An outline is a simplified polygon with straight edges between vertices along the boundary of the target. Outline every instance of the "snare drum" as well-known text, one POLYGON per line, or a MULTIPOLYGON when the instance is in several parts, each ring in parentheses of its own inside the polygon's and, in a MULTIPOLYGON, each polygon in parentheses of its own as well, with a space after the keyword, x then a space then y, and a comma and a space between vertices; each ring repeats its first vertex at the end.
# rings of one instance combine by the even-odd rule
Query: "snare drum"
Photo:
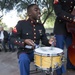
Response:
POLYGON ((63 56, 63 50, 55 47, 51 48, 53 47, 40 47, 36 49, 35 48, 34 55, 34 62, 36 66, 43 69, 54 68, 61 67, 62 63, 62 60, 61 60, 63 56))

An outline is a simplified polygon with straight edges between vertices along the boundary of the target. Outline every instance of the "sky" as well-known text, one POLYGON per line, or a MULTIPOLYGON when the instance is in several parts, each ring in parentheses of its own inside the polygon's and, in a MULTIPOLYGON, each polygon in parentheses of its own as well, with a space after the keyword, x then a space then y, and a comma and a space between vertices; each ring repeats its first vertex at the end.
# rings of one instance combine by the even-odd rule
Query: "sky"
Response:
POLYGON ((17 17, 17 12, 14 10, 11 11, 5 15, 4 16, 2 22, 3 22, 7 25, 8 29, 10 27, 14 27, 20 19, 21 18, 17 17))

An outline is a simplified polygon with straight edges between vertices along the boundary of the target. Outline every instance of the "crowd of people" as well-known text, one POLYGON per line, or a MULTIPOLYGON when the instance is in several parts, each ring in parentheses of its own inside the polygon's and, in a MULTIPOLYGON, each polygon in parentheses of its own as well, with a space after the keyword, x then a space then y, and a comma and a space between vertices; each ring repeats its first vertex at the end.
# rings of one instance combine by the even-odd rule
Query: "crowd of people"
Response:
POLYGON ((4 30, 4 27, 2 26, 0 26, 0 53, 2 51, 6 52, 10 51, 8 52, 15 52, 15 48, 13 44, 12 42, 11 44, 10 37, 11 37, 13 28, 11 26, 8 31, 4 30))

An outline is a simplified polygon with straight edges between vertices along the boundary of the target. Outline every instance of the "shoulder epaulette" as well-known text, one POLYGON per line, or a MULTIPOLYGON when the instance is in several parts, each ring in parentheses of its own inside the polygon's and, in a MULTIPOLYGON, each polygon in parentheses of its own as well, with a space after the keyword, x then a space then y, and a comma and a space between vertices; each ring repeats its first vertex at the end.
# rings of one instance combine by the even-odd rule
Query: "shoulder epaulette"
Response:
POLYGON ((17 33, 17 30, 15 26, 12 31, 12 32, 17 33))
POLYGON ((58 4, 59 2, 59 0, 54 0, 53 4, 58 4))

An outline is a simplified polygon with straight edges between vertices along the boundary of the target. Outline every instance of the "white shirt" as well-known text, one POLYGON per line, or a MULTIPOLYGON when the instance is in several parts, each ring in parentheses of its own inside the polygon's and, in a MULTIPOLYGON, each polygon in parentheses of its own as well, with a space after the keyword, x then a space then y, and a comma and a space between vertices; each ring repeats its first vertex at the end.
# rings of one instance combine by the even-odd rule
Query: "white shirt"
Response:
POLYGON ((4 36, 3 31, 1 31, 0 38, 2 41, 4 38, 4 36))

